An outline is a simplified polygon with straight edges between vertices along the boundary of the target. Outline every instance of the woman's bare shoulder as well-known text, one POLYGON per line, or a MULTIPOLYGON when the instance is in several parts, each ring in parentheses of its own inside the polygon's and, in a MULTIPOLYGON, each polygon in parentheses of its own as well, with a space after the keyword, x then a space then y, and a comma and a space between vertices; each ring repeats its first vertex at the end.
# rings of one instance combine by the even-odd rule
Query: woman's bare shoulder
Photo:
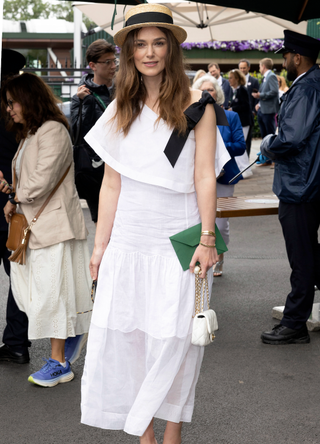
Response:
POLYGON ((190 105, 194 103, 199 101, 202 95, 202 91, 198 90, 190 90, 191 94, 191 98, 190 105))

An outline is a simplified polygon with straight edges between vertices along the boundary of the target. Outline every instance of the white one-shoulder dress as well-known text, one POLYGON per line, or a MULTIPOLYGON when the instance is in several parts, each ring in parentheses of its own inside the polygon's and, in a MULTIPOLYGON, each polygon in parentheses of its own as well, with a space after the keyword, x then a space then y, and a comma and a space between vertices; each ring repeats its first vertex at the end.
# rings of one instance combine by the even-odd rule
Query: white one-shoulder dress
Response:
MULTIPOLYGON (((140 116, 132 125, 127 138, 115 132, 114 124, 109 122, 115 111, 115 100, 86 137, 86 141, 107 164, 121 174, 121 190, 110 241, 100 265, 96 297, 90 329, 82 385, 82 423, 106 429, 121 429, 130 434, 142 436, 153 417, 176 422, 191 422, 196 386, 203 356, 203 348, 191 345, 192 316, 194 311, 195 288, 194 275, 187 271, 183 271, 168 237, 200 222, 194 183, 194 168, 195 146, 194 131, 191 132, 174 169, 163 152, 172 132, 162 120, 156 124, 158 116, 145 105, 140 116)), ((230 157, 217 130, 216 170, 217 175, 230 157)), ((208 272, 210 289, 212 281, 212 273, 208 272)))

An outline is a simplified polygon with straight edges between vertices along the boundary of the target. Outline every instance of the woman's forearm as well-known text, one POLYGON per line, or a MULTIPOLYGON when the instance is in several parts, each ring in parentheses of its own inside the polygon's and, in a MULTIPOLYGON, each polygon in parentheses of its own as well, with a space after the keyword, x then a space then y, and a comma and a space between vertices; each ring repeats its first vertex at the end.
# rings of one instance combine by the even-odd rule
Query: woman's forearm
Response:
POLYGON ((199 211, 202 224, 202 231, 214 231, 215 226, 216 210, 216 182, 215 177, 211 176, 197 180, 195 184, 196 188, 197 195, 197 199, 199 211))
POLYGON ((115 187, 109 184, 104 180, 101 187, 99 199, 98 221, 96 231, 95 239, 94 248, 104 251, 106 248, 109 242, 116 212, 120 190, 120 187, 115 187))
POLYGON ((121 175, 107 165, 105 165, 105 171, 103 180, 100 191, 99 200, 98 220, 95 238, 94 250, 93 251, 89 267, 91 276, 93 280, 97 280, 100 265, 104 252, 108 246, 117 208, 119 196, 121 188, 121 175))

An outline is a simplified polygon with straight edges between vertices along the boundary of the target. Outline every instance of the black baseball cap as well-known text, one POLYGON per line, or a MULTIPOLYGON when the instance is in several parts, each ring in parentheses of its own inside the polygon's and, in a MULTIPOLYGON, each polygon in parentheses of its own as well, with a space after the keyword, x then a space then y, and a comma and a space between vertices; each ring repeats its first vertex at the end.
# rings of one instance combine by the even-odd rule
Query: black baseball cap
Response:
POLYGON ((284 30, 284 40, 282 48, 276 51, 275 53, 293 53, 312 58, 317 58, 320 50, 320 41, 316 39, 309 36, 305 35, 289 30, 284 30))
POLYGON ((21 69, 25 66, 26 62, 26 60, 24 56, 20 53, 16 51, 9 49, 4 49, 3 47, 2 51, 1 62, 1 75, 3 76, 13 74, 18 74, 21 69))

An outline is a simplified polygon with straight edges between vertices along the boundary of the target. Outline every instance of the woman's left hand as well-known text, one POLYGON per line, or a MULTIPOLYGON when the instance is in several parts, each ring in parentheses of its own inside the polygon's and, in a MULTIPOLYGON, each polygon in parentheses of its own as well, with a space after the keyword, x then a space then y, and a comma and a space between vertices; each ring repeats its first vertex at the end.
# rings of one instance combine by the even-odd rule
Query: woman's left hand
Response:
POLYGON ((10 223, 12 215, 16 213, 16 205, 15 205, 8 201, 4 208, 4 215, 7 223, 10 223))
POLYGON ((190 272, 194 273, 194 269, 197 262, 199 262, 201 270, 200 277, 204 277, 209 268, 210 268, 215 264, 218 262, 218 254, 216 248, 204 247, 206 246, 199 245, 195 251, 189 266, 190 272))

